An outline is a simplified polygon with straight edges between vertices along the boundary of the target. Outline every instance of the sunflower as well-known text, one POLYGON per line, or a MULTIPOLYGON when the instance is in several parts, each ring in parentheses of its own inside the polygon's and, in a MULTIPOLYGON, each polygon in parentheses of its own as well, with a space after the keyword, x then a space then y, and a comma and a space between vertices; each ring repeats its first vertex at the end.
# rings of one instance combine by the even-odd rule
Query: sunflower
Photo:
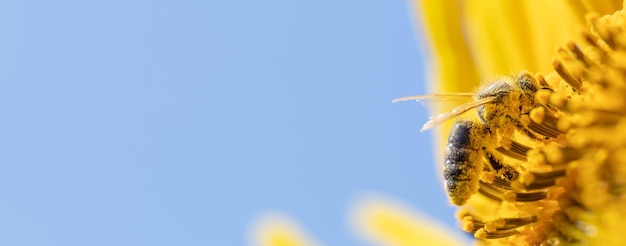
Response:
MULTIPOLYGON (((474 195, 460 210, 458 216, 464 230, 471 233, 484 244, 545 245, 577 244, 590 245, 626 245, 626 239, 619 234, 624 229, 619 222, 626 219, 626 151, 626 117, 626 35, 623 31, 626 26, 626 16, 615 1, 592 2, 506 1, 423 1, 418 5, 429 39, 433 58, 432 81, 438 81, 436 91, 468 91, 479 81, 491 80, 494 76, 524 70, 523 77, 542 87, 535 95, 538 106, 528 113, 525 125, 540 135, 551 136, 541 141, 516 140, 524 143, 523 148, 507 146, 501 152, 506 163, 517 168, 516 177, 508 183, 493 177, 491 182, 482 183, 478 195, 474 195), (518 162, 511 159, 516 152, 522 156, 518 162)), ((436 140, 444 139, 445 133, 440 133, 436 140)), ((512 105, 496 105, 505 108, 512 105)))

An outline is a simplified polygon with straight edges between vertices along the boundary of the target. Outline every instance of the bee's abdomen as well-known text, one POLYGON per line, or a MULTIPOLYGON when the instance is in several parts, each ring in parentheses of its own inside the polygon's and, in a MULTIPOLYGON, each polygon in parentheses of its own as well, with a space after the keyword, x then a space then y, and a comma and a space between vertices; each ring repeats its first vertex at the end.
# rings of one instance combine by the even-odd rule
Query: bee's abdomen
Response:
POLYGON ((447 145, 445 150, 444 161, 444 178, 447 191, 452 202, 457 205, 463 205, 471 196, 477 192, 479 187, 478 183, 483 166, 480 153, 482 147, 479 141, 475 141, 483 136, 473 136, 480 131, 482 125, 470 121, 462 120, 455 123, 449 136, 447 145))

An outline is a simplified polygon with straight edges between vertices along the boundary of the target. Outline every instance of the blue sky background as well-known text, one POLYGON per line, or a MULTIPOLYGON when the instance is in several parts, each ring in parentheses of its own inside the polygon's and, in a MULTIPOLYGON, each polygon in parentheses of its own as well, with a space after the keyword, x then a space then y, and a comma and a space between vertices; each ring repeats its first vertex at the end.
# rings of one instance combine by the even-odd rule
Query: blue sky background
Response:
POLYGON ((390 104, 395 97, 425 93, 423 63, 409 2, 403 1, 295 1, 291 0, 185 1, 45 1, 23 0, 0 2, 0 225, 0 245, 245 245, 250 222, 265 211, 281 211, 291 216, 317 240, 327 245, 365 245, 349 228, 348 213, 354 197, 363 192, 378 192, 405 202, 455 229, 454 208, 448 203, 433 162, 430 134, 418 131, 429 115, 419 103, 390 104))

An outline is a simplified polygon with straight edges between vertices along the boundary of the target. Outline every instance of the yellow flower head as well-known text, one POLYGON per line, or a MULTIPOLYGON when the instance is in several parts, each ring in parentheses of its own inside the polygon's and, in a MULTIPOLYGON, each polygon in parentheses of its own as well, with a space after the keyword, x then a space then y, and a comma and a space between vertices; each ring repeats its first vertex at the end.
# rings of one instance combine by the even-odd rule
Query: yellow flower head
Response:
POLYGON ((463 76, 493 79, 489 76, 515 71, 530 70, 495 85, 518 87, 505 90, 494 86, 481 89, 477 97, 478 118, 471 121, 457 121, 449 138, 446 153, 446 185, 453 203, 463 205, 458 215, 464 229, 487 244, 538 245, 588 244, 595 245, 626 245, 626 238, 619 233, 625 231, 620 221, 626 220, 626 79, 626 15, 622 10, 614 13, 615 4, 610 2, 597 6, 584 2, 551 3, 539 2, 488 1, 490 8, 476 7, 477 1, 453 2, 466 5, 454 10, 457 17, 446 19, 437 14, 442 12, 440 3, 423 1, 421 6, 429 29, 434 50, 437 79, 444 83, 444 90, 467 84, 463 76), (454 31, 436 29, 436 20, 445 23, 443 29, 452 27, 464 30, 463 35, 453 35, 454 31), (562 44, 555 55, 542 44, 555 42, 562 44), (587 28, 582 31, 574 26, 582 24, 584 11, 609 15, 586 14, 587 28), (506 96, 490 95, 494 90, 507 92, 506 96))

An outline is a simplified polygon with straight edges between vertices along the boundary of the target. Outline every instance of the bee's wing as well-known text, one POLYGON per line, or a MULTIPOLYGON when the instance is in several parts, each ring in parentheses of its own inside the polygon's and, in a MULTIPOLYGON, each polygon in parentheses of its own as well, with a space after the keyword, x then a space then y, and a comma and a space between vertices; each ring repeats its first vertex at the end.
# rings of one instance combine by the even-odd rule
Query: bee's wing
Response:
POLYGON ((424 95, 410 96, 399 98, 392 100, 392 104, 393 103, 404 101, 408 101, 412 100, 419 101, 429 100, 434 101, 452 99, 464 98, 468 99, 473 97, 476 94, 472 93, 443 93, 439 94, 432 94, 424 95))
POLYGON ((425 131, 448 120, 479 106, 490 103, 497 98, 495 97, 488 97, 481 99, 463 104, 445 113, 443 113, 431 118, 428 122, 425 123, 421 130, 421 131, 425 131))

